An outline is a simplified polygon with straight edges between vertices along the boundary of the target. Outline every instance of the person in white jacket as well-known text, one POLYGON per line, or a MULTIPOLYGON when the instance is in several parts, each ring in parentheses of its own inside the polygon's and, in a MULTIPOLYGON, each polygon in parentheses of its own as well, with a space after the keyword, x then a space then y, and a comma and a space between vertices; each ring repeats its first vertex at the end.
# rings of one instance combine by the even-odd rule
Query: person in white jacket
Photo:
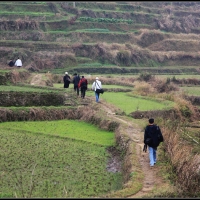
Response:
POLYGON ((102 87, 102 85, 101 80, 100 82, 98 77, 95 78, 97 79, 93 82, 92 86, 92 90, 96 91, 95 92, 96 102, 99 102, 99 97, 100 93, 98 93, 97 94, 96 89, 101 89, 102 87))
POLYGON ((15 66, 20 67, 22 67, 22 62, 19 58, 19 56, 15 63, 15 66))

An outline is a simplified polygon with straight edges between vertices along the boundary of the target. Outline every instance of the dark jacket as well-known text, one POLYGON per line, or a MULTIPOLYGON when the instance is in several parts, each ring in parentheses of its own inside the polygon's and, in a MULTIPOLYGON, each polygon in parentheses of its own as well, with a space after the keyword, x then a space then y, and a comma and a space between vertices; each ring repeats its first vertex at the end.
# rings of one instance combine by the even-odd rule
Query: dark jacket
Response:
POLYGON ((149 138, 151 138, 151 142, 147 145, 149 146, 155 148, 153 149, 157 149, 157 148, 159 145, 162 140, 163 142, 163 137, 160 129, 159 126, 158 126, 154 124, 152 125, 147 125, 145 129, 144 136, 144 143, 146 143, 146 139, 149 138))
POLYGON ((78 86, 80 79, 81 78, 77 75, 75 75, 73 79, 73 82, 74 86, 78 86))
POLYGON ((64 86, 64 88, 68 88, 70 83, 70 76, 66 74, 63 78, 64 86))
POLYGON ((10 60, 8 64, 10 67, 13 67, 15 63, 11 60, 10 60))

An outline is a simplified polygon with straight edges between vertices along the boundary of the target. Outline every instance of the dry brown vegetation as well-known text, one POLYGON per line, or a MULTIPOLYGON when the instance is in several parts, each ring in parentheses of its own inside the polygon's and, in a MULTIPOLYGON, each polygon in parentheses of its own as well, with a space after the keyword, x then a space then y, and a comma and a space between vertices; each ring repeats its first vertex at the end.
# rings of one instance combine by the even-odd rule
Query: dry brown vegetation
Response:
POLYGON ((28 20, 17 19, 14 21, 3 21, 1 18, 0 25, 0 30, 10 30, 14 31, 21 30, 35 30, 39 29, 39 24, 38 22, 33 20, 27 21, 28 20))
MULTIPOLYGON (((183 3, 179 4, 175 3, 165 2, 154 3, 150 4, 145 2, 124 2, 124 5, 110 2, 106 3, 84 2, 76 2, 76 8, 69 2, 53 2, 44 4, 45 12, 52 14, 57 21, 47 21, 48 16, 42 13, 43 4, 36 8, 34 4, 30 5, 18 5, 29 11, 30 15, 13 17, 12 13, 8 16, 3 15, 0 24, 0 28, 2 31, 0 35, 0 43, 3 48, 1 54, 1 64, 5 64, 10 58, 15 59, 19 55, 23 60, 24 66, 31 71, 37 71, 58 68, 74 67, 80 64, 76 57, 85 57, 89 58, 94 62, 107 63, 122 67, 143 66, 149 67, 160 66, 197 66, 200 64, 199 59, 199 48, 198 44, 199 38, 198 31, 199 27, 198 10, 199 5, 196 1, 194 4, 183 3), (90 21, 84 22, 79 20, 82 17, 87 17, 95 19, 101 18, 110 19, 121 19, 132 20, 133 23, 99 23, 90 21), (98 32, 84 32, 83 29, 88 29, 105 29, 110 30, 106 33, 98 32), (38 16, 32 17, 31 12, 35 11, 34 8, 38 11, 38 16), (102 12, 92 9, 102 9, 102 12), (15 48, 20 48, 20 51, 16 51, 15 48), (48 45, 43 43, 48 41, 48 45), (32 7, 31 11, 28 10, 32 7)), ((8 9, 15 11, 15 3, 7 5, 8 9)), ((1 3, 2 11, 7 6, 1 3)))
MULTIPOLYGON (((182 190, 179 192, 184 193, 185 196, 190 196, 194 197, 199 195, 200 187, 199 183, 200 179, 199 180, 199 175, 200 167, 199 169, 200 159, 199 154, 193 154, 193 146, 189 146, 185 141, 180 138, 181 128, 176 122, 169 121, 171 122, 167 122, 163 128, 163 132, 165 139, 168 142, 164 143, 164 148, 166 149, 166 153, 169 157, 175 173, 176 175, 175 182, 180 186, 178 187, 182 190), (166 124, 169 123, 174 123, 174 125, 168 125, 166 124)), ((176 120, 175 118, 174 121, 176 120)))

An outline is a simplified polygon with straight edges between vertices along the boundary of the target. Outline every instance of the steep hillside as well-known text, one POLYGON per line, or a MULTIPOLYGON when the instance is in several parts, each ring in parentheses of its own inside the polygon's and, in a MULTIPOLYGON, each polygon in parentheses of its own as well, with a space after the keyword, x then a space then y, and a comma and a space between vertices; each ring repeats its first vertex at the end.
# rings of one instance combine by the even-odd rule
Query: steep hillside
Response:
POLYGON ((177 67, 181 73, 199 73, 200 56, 199 51, 200 13, 199 15, 200 2, 116 2, 112 1, 108 2, 55 2, 51 1, 41 2, 37 1, 33 2, 25 1, 5 1, 0 3, 0 14, 1 18, 0 23, 0 64, 1 68, 7 67, 8 59, 16 60, 19 55, 23 62, 23 67, 32 71, 50 71, 53 73, 62 73, 67 70, 71 73, 75 72, 84 73, 138 73, 143 71, 143 67, 162 73, 166 73, 166 68, 173 73, 177 73, 177 67), (189 70, 184 71, 186 66, 189 70))

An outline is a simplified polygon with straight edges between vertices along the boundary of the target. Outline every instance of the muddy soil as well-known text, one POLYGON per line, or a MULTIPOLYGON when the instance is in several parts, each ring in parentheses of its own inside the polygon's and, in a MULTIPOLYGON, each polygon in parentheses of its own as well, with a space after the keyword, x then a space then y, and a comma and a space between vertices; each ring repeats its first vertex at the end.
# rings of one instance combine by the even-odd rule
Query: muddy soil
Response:
POLYGON ((108 152, 110 157, 108 161, 106 169, 108 170, 106 171, 112 172, 114 173, 122 171, 121 170, 121 165, 122 163, 120 157, 120 152, 115 148, 111 147, 107 149, 108 152))

